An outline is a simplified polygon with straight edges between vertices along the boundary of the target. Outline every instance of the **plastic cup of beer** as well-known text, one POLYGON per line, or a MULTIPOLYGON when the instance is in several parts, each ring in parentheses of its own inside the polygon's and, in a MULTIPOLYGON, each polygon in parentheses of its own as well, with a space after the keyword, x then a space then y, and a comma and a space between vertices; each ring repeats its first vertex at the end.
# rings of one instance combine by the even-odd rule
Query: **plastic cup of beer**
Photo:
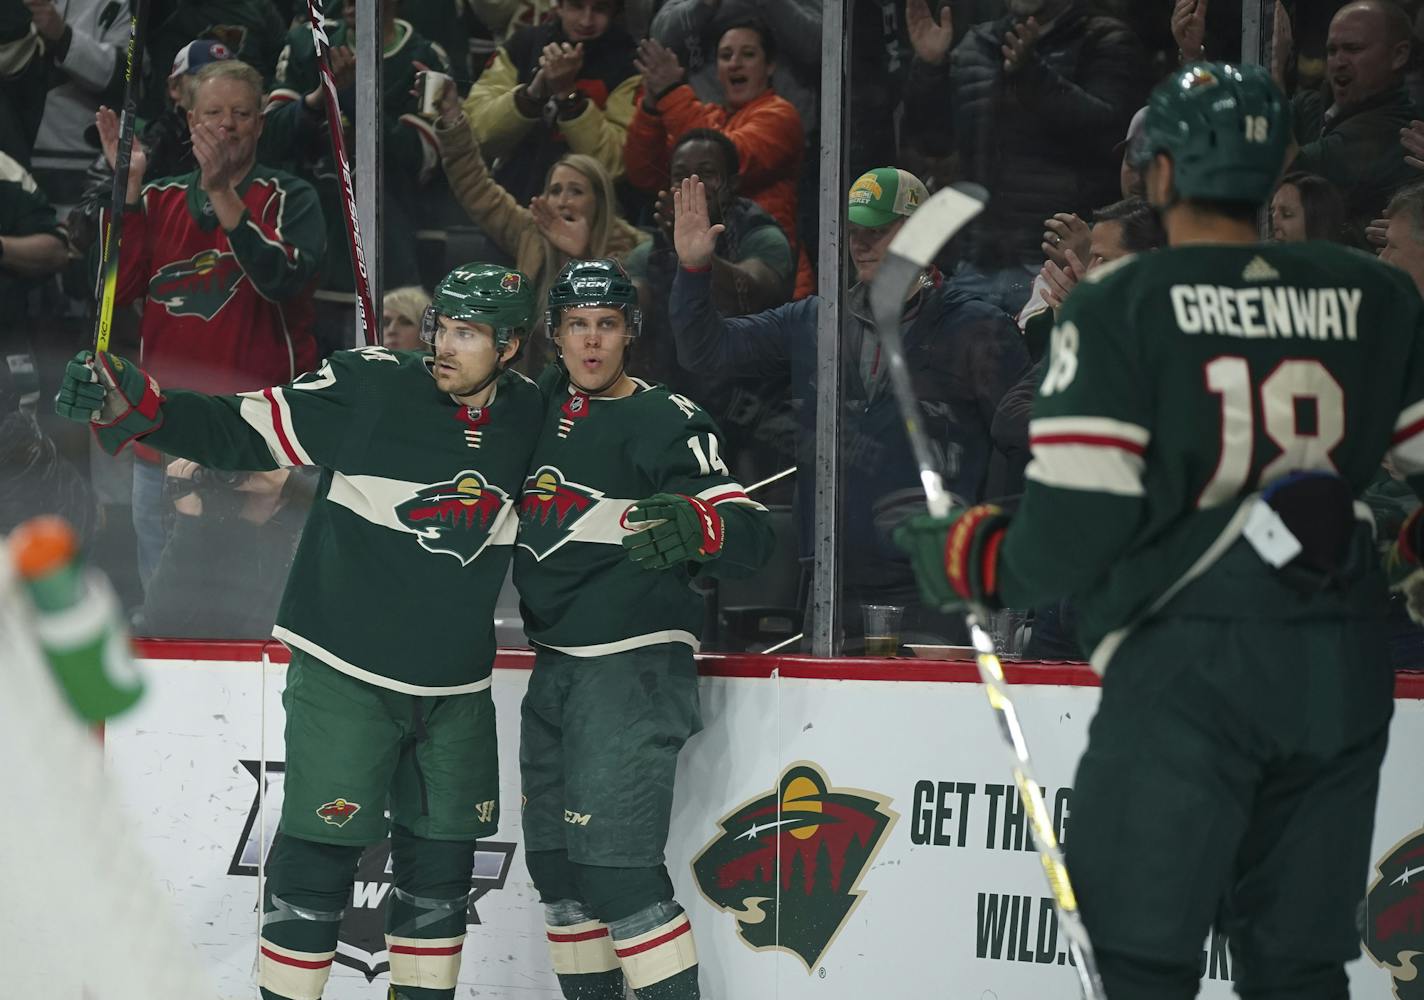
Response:
POLYGON ((900 644, 900 627, 904 609, 903 606, 879 604, 862 604, 865 645, 865 655, 873 657, 893 657, 897 655, 900 644))

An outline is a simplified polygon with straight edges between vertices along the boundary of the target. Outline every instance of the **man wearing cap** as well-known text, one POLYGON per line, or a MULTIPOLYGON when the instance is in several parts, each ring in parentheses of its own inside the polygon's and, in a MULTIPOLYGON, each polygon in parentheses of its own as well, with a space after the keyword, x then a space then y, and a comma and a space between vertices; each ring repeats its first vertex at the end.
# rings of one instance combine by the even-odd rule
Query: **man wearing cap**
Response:
MULTIPOLYGON (((181 48, 175 57, 166 85, 167 101, 161 114, 150 120, 137 122, 136 133, 147 154, 147 175, 154 178, 182 175, 195 169, 197 164, 192 151, 187 117, 194 75, 206 64, 233 58, 232 53, 223 43, 211 40, 195 40, 181 48)), ((72 242, 82 253, 94 245, 97 238, 99 213, 110 205, 113 170, 101 152, 89 167, 86 186, 80 202, 70 214, 68 222, 72 242)), ((93 146, 99 146, 97 127, 91 123, 87 130, 93 146)))
MULTIPOLYGON (((961 622, 919 602, 908 562, 889 539, 896 522, 924 505, 918 470, 899 416, 869 304, 870 284, 903 221, 928 197, 924 185, 908 171, 888 166, 869 171, 856 180, 848 194, 849 248, 855 280, 847 295, 841 326, 845 395, 842 460, 848 472, 843 493, 846 610, 842 617, 855 649, 861 625, 857 603, 905 605, 904 635, 942 641, 961 638, 961 622)), ((933 267, 910 288, 901 319, 905 354, 927 434, 931 439, 947 489, 964 498, 991 496, 990 472, 997 464, 989 429, 1000 398, 1029 369, 1028 357, 1015 325, 1000 310, 965 293, 947 289, 933 267)), ((681 266, 673 284, 669 311, 681 365, 692 370, 733 375, 791 375, 793 397, 799 400, 798 467, 803 472, 797 497, 802 559, 809 565, 813 544, 810 473, 815 463, 817 296, 748 316, 723 317, 711 298, 711 260, 721 226, 709 224, 704 186, 695 175, 676 190, 674 238, 681 266)))

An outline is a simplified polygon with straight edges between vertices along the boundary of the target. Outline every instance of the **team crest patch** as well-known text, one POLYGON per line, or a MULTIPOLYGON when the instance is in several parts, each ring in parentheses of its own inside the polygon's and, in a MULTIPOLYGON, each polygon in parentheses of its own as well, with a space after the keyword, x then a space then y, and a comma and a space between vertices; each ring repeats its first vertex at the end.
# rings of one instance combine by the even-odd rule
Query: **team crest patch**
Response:
POLYGON ((420 546, 430 552, 452 555, 466 565, 473 561, 489 542, 496 521, 508 497, 502 490, 492 485, 478 472, 466 469, 447 482, 425 487, 395 508, 395 515, 404 526, 417 534, 420 546))
POLYGON ((804 760, 785 769, 776 788, 736 807, 719 821, 720 832, 691 863, 699 891, 714 906, 736 917, 737 933, 752 950, 782 950, 798 957, 809 971, 818 964, 865 893, 858 886, 899 816, 889 808, 890 798, 866 790, 832 787, 822 768, 804 760))
POLYGON ((1421 1000, 1424 996, 1424 962, 1419 961, 1424 955, 1424 826, 1395 844, 1376 864, 1377 878, 1368 890, 1361 912, 1361 935, 1364 949, 1374 963, 1389 973, 1393 980, 1393 995, 1400 1000, 1421 1000))
POLYGON ((233 254, 205 250, 186 260, 175 261, 160 268, 149 282, 148 297, 163 307, 171 316, 195 316, 211 321, 233 297, 237 284, 245 275, 233 254))
POLYGON ((542 559, 567 541, 575 527, 603 496, 600 491, 566 480, 560 470, 552 466, 542 466, 526 480, 519 507, 520 524, 517 544, 528 550, 538 559, 542 559))
POLYGON ((317 807, 316 814, 326 823, 338 827, 344 827, 362 808, 360 804, 346 800, 341 797, 317 807))
POLYGON ((501 289, 507 292, 516 293, 520 290, 522 282, 521 275, 515 272, 507 272, 502 277, 500 283, 501 289))

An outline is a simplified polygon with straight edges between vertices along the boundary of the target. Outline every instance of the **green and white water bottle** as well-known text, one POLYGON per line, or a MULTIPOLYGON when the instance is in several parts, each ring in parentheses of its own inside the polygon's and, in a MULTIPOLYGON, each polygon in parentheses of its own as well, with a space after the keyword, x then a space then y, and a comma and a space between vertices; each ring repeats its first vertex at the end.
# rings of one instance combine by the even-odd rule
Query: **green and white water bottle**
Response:
POLYGON ((98 723, 131 708, 143 694, 144 683, 136 668, 129 636, 116 595, 104 574, 83 564, 72 527, 59 516, 44 516, 27 521, 12 532, 9 541, 13 565, 32 604, 35 634, 58 683, 77 714, 87 722, 98 723))

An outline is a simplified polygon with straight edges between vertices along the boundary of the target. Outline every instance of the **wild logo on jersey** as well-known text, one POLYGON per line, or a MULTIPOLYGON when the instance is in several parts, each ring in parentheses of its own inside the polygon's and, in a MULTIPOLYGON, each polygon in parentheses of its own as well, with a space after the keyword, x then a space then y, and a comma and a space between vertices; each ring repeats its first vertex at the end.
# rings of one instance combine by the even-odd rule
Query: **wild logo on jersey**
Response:
POLYGON ((1362 911, 1362 936, 1365 949, 1373 961, 1392 975, 1394 996, 1402 1000, 1417 1000, 1424 997, 1424 969, 1418 961, 1424 954, 1424 828, 1419 828, 1393 847, 1376 864, 1378 877, 1368 891, 1362 911))
POLYGON ((489 484, 480 473, 467 469, 448 482, 425 487, 397 506, 394 512, 401 523, 418 535, 419 544, 429 552, 453 555, 467 566, 483 550, 507 497, 502 490, 489 484))
POLYGON ((600 491, 567 480, 555 466, 543 466, 526 479, 520 505, 520 524, 518 544, 527 549, 538 559, 542 559, 566 541, 576 525, 603 495, 600 491))
POLYGON ((803 760, 783 771, 778 787, 733 809, 718 822, 722 832, 706 845, 691 865, 699 888, 710 903, 736 917, 738 934, 753 950, 778 949, 796 955, 810 972, 829 948, 863 894, 857 887, 899 816, 889 808, 890 798, 866 790, 832 787, 820 766, 803 760), (780 893, 775 883, 780 872, 780 893))
POLYGON ((245 275, 233 254, 205 249, 188 260, 175 261, 159 269, 149 283, 148 294, 150 299, 160 304, 173 316, 197 316, 211 321, 233 296, 237 284, 245 275))

